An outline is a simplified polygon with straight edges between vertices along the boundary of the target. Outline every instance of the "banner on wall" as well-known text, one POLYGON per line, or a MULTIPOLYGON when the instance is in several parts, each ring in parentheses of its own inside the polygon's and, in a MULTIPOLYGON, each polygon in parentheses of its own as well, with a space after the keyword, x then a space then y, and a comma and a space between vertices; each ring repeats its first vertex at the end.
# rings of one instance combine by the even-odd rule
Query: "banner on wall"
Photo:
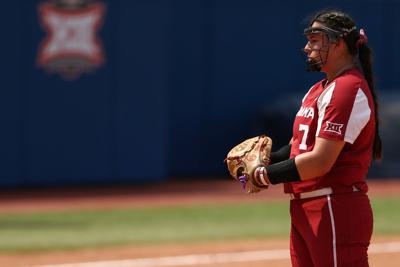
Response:
POLYGON ((106 9, 104 4, 98 1, 84 0, 49 0, 38 4, 39 21, 46 34, 39 47, 37 58, 37 65, 45 70, 49 73, 59 74, 64 80, 77 80, 82 74, 93 72, 105 63, 105 56, 101 40, 97 34, 103 24, 106 9))

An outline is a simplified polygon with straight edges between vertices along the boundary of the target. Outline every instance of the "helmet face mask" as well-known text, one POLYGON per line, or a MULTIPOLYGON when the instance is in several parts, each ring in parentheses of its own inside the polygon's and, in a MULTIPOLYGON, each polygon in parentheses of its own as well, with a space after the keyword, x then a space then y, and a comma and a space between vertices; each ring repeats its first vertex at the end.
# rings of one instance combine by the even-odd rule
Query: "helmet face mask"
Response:
POLYGON ((307 63, 307 71, 315 72, 319 72, 324 65, 326 64, 329 51, 329 43, 337 43, 339 36, 336 32, 322 25, 317 27, 309 27, 304 30, 304 35, 308 37, 309 36, 318 34, 322 36, 321 44, 319 48, 312 48, 302 50, 307 54, 306 65, 307 63), (312 52, 316 52, 317 56, 310 58, 308 54, 312 52))
POLYGON ((306 50, 307 49, 302 50, 307 54, 314 51, 318 54, 317 57, 311 58, 307 56, 306 62, 308 71, 321 71, 322 67, 326 64, 328 56, 329 50, 329 44, 334 43, 338 43, 341 37, 342 38, 352 31, 356 29, 354 26, 352 29, 342 31, 338 31, 319 23, 318 26, 312 26, 312 25, 304 30, 304 35, 307 36, 318 34, 322 34, 322 43, 321 47, 317 49, 313 48, 306 50))
POLYGON ((327 37, 323 36, 322 37, 322 43, 320 47, 316 48, 303 49, 303 53, 304 52, 306 57, 307 71, 311 71, 312 72, 314 71, 319 72, 321 69, 326 63, 328 55, 329 49, 329 42, 326 42, 327 37), (312 57, 308 56, 314 52, 314 56, 312 57))

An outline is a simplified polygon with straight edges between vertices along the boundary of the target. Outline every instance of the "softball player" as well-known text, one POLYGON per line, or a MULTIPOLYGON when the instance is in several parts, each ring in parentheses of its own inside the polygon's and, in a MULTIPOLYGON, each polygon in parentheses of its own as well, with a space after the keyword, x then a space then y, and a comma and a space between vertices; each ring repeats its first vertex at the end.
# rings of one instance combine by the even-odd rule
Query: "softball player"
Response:
POLYGON ((352 18, 347 14, 340 11, 325 11, 317 13, 304 32, 308 42, 304 48, 307 58, 308 70, 324 72, 327 77, 312 86, 302 100, 301 106, 296 115, 293 127, 293 136, 290 144, 271 154, 271 165, 257 168, 255 174, 257 183, 284 183, 285 192, 291 195, 291 259, 293 267, 349 267, 368 266, 368 256, 367 252, 371 237, 373 225, 373 217, 370 202, 367 195, 368 188, 365 179, 372 159, 381 159, 381 141, 379 135, 377 103, 375 95, 371 62, 371 51, 367 44, 368 39, 364 30, 357 28, 352 18))

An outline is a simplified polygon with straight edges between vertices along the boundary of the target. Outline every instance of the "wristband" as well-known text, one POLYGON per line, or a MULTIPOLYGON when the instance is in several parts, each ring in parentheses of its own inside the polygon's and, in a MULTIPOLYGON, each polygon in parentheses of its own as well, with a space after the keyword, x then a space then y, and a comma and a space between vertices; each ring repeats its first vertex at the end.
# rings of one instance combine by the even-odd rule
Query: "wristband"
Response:
POLYGON ((274 164, 270 165, 265 168, 266 170, 267 176, 271 184, 275 184, 291 182, 296 182, 301 181, 301 179, 296 166, 294 157, 293 158, 274 164))
POLYGON ((264 167, 258 167, 260 168, 259 172, 259 176, 260 182, 264 185, 268 186, 268 185, 272 183, 269 180, 268 174, 266 168, 266 167, 262 166, 264 167))

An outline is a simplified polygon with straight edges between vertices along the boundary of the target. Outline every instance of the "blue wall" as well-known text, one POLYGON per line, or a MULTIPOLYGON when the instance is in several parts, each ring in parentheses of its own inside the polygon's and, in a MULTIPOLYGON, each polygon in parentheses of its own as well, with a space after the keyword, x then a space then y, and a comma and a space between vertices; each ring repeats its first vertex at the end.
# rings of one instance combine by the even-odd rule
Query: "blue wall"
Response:
MULTIPOLYGON (((315 1, 209 0, 122 0, 98 1, 106 5, 105 19, 99 33, 105 52, 105 64, 73 81, 69 81, 54 73, 48 73, 37 65, 37 52, 46 33, 39 22, 38 5, 44 1, 18 1, 3 2, 1 18, 3 38, 0 47, 3 54, 1 67, 2 85, 0 92, 0 158, 2 165, 0 172, 0 186, 21 186, 32 185, 151 182, 179 176, 203 176, 226 175, 223 160, 228 149, 241 139, 265 132, 274 138, 276 147, 290 139, 291 120, 302 95, 321 75, 305 73, 300 50, 304 45, 303 29, 308 15, 323 7, 339 7, 352 14, 358 24, 366 29, 371 45, 375 52, 375 67, 378 87, 383 94, 399 89, 400 59, 400 22, 395 18, 400 12, 400 1, 319 1, 317 5, 315 1)), ((382 166, 375 170, 374 176, 399 176, 400 169, 392 168, 390 172, 382 172, 382 166)), ((398 161, 394 153, 389 152, 388 163, 398 161)), ((385 130, 385 136, 391 137, 393 131, 385 130)))

